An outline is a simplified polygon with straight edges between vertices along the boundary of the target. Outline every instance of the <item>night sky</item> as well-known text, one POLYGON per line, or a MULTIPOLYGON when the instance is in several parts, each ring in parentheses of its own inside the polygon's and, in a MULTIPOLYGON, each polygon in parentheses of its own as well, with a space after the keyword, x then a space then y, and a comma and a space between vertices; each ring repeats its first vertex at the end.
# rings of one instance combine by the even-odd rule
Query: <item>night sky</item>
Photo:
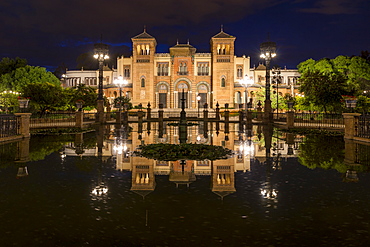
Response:
POLYGON ((278 46, 278 56, 272 64, 295 69, 298 63, 310 58, 319 59, 324 57, 333 58, 339 55, 360 55, 362 50, 370 50, 370 0, 200 0, 107 0, 103 1, 89 0, 5 0, 0 2, 0 57, 25 57, 31 65, 47 67, 51 71, 64 62, 70 70, 76 67, 76 59, 81 53, 93 52, 93 44, 99 42, 102 35, 103 41, 110 45, 112 53, 124 54, 131 50, 131 38, 142 32, 145 26, 148 33, 155 37, 158 43, 157 52, 168 52, 168 48, 176 44, 177 39, 181 44, 189 42, 200 52, 209 52, 209 39, 219 32, 222 24, 225 32, 236 37, 236 56, 246 55, 251 57, 251 66, 259 64, 259 45, 270 37, 270 41, 276 42, 278 46))

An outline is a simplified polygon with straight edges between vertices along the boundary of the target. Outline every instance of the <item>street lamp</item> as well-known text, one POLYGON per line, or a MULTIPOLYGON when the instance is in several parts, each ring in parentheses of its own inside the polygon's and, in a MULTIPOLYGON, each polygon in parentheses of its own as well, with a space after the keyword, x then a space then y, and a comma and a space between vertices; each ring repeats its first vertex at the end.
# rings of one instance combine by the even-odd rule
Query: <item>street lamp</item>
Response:
POLYGON ((248 86, 252 85, 254 82, 252 78, 248 77, 248 75, 244 75, 246 76, 240 80, 239 81, 240 85, 241 83, 245 88, 245 109, 247 113, 248 107, 248 86))
POLYGON ((121 116, 122 106, 122 85, 127 85, 127 80, 124 80, 122 76, 119 76, 118 78, 114 80, 114 84, 118 85, 119 87, 119 98, 120 96, 119 101, 119 113, 121 116))
POLYGON ((268 41, 269 42, 263 42, 260 46, 261 55, 259 56, 264 59, 265 59, 266 63, 266 74, 265 95, 266 97, 265 102, 265 109, 264 122, 267 123, 270 121, 271 117, 271 109, 270 88, 270 65, 271 59, 275 57, 276 55, 276 44, 277 43, 268 41))
POLYGON ((272 80, 275 85, 276 91, 276 98, 277 102, 276 111, 276 117, 278 120, 279 103, 279 94, 278 90, 279 88, 279 84, 281 84, 281 78, 282 80, 280 68, 274 68, 272 72, 273 76, 273 78, 272 80))
POLYGON ((94 58, 98 60, 99 64, 99 69, 98 96, 98 110, 98 120, 99 122, 103 122, 104 110, 103 87, 103 66, 104 60, 109 59, 108 51, 109 49, 108 45, 101 43, 98 43, 94 44, 94 58))
POLYGON ((198 93, 198 96, 196 98, 198 102, 198 119, 200 114, 200 112, 199 114, 200 108, 200 101, 201 97, 198 93))

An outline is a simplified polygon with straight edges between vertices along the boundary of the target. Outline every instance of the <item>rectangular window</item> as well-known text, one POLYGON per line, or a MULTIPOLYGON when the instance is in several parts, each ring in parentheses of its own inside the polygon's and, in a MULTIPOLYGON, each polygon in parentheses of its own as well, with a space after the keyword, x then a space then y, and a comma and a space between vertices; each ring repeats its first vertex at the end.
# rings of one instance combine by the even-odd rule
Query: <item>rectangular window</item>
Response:
POLYGON ((221 87, 225 87, 226 85, 226 83, 225 78, 222 78, 221 81, 221 87))
POLYGON ((71 87, 75 87, 81 83, 81 78, 79 77, 69 77, 71 78, 67 78, 66 81, 67 86, 71 87))
POLYGON ((298 83, 298 77, 296 76, 288 76, 288 85, 297 85, 298 83))
POLYGON ((168 76, 169 72, 169 66, 167 62, 159 62, 161 63, 157 63, 157 76, 168 76))
POLYGON ((122 77, 129 78, 130 78, 130 66, 124 66, 124 76, 122 77))
POLYGON ((242 79, 243 77, 243 70, 242 66, 238 65, 237 68, 237 77, 238 79, 242 79))
POLYGON ((209 74, 209 63, 207 62, 198 62, 197 65, 197 75, 200 76, 208 76, 209 74))
POLYGON ((180 60, 179 67, 178 75, 188 75, 188 70, 187 63, 186 61, 182 62, 180 60))
POLYGON ((85 77, 84 82, 85 85, 89 86, 93 86, 97 85, 97 78, 95 77, 85 77))

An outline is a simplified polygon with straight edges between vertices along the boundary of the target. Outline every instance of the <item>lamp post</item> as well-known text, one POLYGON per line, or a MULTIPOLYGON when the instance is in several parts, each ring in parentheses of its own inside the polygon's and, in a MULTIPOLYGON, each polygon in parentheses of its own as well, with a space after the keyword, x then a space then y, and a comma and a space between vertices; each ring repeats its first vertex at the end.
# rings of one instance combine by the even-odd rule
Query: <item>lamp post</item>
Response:
POLYGON ((271 109, 270 88, 270 65, 271 59, 275 57, 276 55, 276 44, 277 43, 268 41, 269 42, 263 42, 260 46, 261 55, 259 56, 264 59, 265 59, 266 65, 266 74, 265 95, 266 97, 265 102, 264 123, 270 122, 271 118, 271 109))
POLYGON ((119 76, 118 78, 114 80, 114 84, 118 85, 119 87, 119 117, 118 119, 122 118, 121 117, 122 107, 122 85, 127 85, 127 80, 124 80, 122 76, 119 76))
POLYGON ((99 64, 99 68, 98 95, 97 104, 98 118, 98 122, 104 122, 104 109, 103 88, 103 64, 106 59, 109 59, 108 50, 108 45, 101 43, 97 43, 95 44, 94 45, 94 58, 98 60, 99 64))
POLYGON ((198 119, 200 114, 200 112, 199 114, 200 110, 200 101, 201 97, 198 93, 198 96, 196 98, 198 102, 198 119))
POLYGON ((272 72, 273 76, 273 84, 275 84, 276 92, 276 98, 277 102, 276 111, 276 118, 278 119, 279 102, 279 94, 278 90, 279 88, 279 84, 281 84, 281 73, 280 68, 274 68, 272 72))

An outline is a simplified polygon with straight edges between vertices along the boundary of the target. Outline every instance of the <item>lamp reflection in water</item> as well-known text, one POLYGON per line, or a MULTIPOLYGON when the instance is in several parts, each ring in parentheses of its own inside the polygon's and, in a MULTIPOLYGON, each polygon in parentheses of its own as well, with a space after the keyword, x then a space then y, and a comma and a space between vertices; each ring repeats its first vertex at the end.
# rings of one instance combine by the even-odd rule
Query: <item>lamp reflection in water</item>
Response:
POLYGON ((107 194, 108 190, 108 187, 102 182, 96 186, 92 191, 92 195, 93 195, 99 198, 104 195, 107 194))
POLYGON ((245 77, 239 80, 239 83, 245 87, 245 109, 247 112, 248 108, 248 87, 254 83, 254 81, 251 76, 250 78, 248 75, 245 75, 245 77))
POLYGON ((243 172, 250 171, 251 159, 253 159, 255 154, 255 149, 253 141, 251 139, 251 130, 247 130, 246 136, 246 140, 243 140, 243 135, 241 132, 239 135, 239 147, 237 155, 237 170, 242 170, 243 172))
POLYGON ((116 130, 116 136, 114 141, 113 148, 112 147, 113 152, 112 154, 116 156, 116 168, 119 170, 125 170, 125 165, 122 163, 127 162, 129 162, 128 157, 129 159, 129 148, 127 144, 127 132, 125 127, 119 126, 116 130))
MULTIPOLYGON (((264 199, 268 199, 271 202, 277 202, 278 191, 274 188, 272 181, 272 171, 274 170, 274 166, 273 161, 271 157, 272 138, 273 130, 271 125, 267 125, 269 126, 264 126, 263 131, 264 136, 265 140, 265 149, 266 153, 265 157, 266 161, 264 162, 266 166, 266 182, 262 184, 261 190, 261 194, 264 199)), ((274 153, 277 149, 276 147, 274 143, 273 149, 274 153)), ((273 153, 273 157, 277 154, 273 153)), ((272 205, 268 204, 266 205, 270 206, 272 205)))
POLYGON ((254 156, 254 145, 252 141, 251 140, 247 140, 245 141, 241 141, 239 148, 240 155, 241 154, 245 156, 249 156, 247 155, 254 156))
POLYGON ((97 140, 98 154, 97 152, 98 157, 99 163, 98 162, 97 173, 98 173, 97 180, 94 187, 91 192, 91 196, 93 201, 97 201, 103 200, 104 203, 108 192, 108 186, 104 183, 103 178, 102 172, 103 160, 103 151, 104 143, 103 145, 104 139, 104 125, 100 125, 98 128, 97 135, 97 140))

